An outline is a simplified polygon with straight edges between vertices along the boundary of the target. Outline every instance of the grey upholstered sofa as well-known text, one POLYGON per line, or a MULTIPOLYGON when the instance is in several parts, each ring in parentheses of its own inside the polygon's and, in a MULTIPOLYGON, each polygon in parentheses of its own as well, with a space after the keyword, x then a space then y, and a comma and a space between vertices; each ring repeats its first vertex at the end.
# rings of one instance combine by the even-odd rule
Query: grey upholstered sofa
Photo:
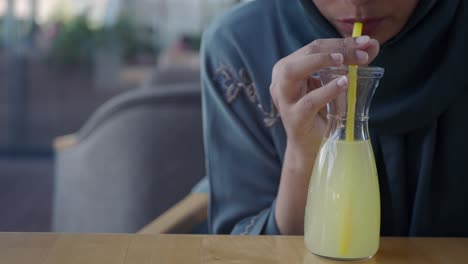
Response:
POLYGON ((179 84, 142 88, 124 94, 112 99, 100 108, 77 134, 64 138, 56 145, 55 184, 53 230, 59 232, 136 232, 189 193, 191 189, 204 175, 204 157, 203 153, 200 88, 198 83, 179 84))

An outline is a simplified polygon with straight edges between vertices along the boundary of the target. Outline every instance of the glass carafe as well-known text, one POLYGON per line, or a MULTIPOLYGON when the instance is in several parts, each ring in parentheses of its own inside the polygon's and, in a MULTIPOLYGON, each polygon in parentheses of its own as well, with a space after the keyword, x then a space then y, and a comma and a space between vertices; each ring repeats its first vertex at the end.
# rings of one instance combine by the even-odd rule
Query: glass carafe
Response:
MULTIPOLYGON (((355 115, 352 133, 346 136, 346 126, 348 110, 347 99, 350 94, 350 89, 335 99, 327 105, 328 126, 319 152, 317 156, 310 181, 305 218, 305 245, 313 253, 320 256, 337 260, 358 260, 370 258, 377 252, 379 246, 380 232, 380 197, 378 179, 375 161, 368 130, 369 109, 371 101, 380 79, 383 75, 385 69, 374 67, 359 67, 357 71, 357 81, 355 115)), ((314 76, 319 78, 324 85, 342 75, 348 75, 348 66, 347 67, 329 68, 320 71, 314 76)))

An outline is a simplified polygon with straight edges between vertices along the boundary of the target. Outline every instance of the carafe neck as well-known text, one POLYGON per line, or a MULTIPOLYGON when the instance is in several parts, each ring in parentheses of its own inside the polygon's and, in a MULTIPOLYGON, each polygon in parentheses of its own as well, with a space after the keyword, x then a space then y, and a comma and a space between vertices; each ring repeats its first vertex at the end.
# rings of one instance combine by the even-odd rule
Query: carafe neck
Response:
MULTIPOLYGON (((338 116, 329 114, 327 117, 328 121, 327 128, 325 133, 325 137, 330 140, 346 140, 346 123, 347 119, 345 115, 338 116)), ((354 128, 354 134, 353 141, 365 141, 370 139, 369 133, 368 120, 368 116, 359 116, 357 115, 355 119, 354 128)))

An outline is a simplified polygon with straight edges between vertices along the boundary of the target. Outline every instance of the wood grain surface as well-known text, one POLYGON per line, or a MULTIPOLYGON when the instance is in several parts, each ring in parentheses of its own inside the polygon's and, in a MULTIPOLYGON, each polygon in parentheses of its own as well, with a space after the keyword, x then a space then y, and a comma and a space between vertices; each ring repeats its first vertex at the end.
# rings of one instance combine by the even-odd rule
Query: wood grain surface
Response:
MULTIPOLYGON (((185 263, 207 263, 211 264, 224 263, 240 264, 245 263, 290 263, 311 264, 340 263, 323 259, 308 253, 304 246, 303 237, 277 237, 265 236, 261 237, 231 236, 199 236, 177 235, 118 235, 76 234, 44 234, 22 233, 0 233, 0 263, 17 264, 82 264, 122 264, 185 263)), ((383 238, 379 252, 375 257, 362 263, 392 264, 407 263, 417 264, 468 263, 468 239, 440 238, 383 238)))

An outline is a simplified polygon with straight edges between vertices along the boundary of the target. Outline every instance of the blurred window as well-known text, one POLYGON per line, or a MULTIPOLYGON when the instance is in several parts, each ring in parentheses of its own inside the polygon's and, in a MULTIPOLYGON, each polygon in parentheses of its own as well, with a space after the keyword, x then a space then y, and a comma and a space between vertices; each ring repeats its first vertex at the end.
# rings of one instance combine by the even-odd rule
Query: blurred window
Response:
POLYGON ((162 67, 173 68, 181 65, 190 66, 197 70, 198 64, 198 50, 202 31, 216 15, 240 1, 229 0, 31 0, 0 0, 0 154, 14 155, 33 154, 51 154, 51 141, 58 136, 76 132, 97 108, 110 98, 118 94, 145 85, 152 85, 153 75, 162 67))

